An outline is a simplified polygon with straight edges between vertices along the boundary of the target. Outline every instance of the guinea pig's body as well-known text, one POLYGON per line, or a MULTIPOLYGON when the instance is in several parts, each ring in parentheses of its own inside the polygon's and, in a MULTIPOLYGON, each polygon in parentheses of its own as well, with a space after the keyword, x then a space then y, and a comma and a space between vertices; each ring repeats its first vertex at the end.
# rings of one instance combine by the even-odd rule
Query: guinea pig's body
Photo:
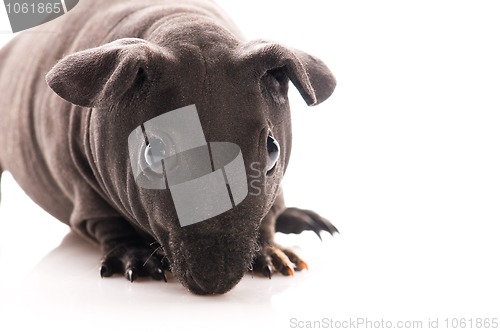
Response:
POLYGON ((246 42, 237 28, 217 6, 207 0, 172 1, 168 0, 114 1, 82 0, 72 11, 53 21, 21 34, 0 50, 0 145, 0 172, 9 171, 27 194, 45 210, 80 234, 101 246, 104 256, 101 269, 102 277, 122 272, 132 281, 139 275, 149 275, 156 279, 164 279, 164 270, 169 269, 193 292, 201 294, 226 292, 236 284, 251 265, 269 277, 274 270, 289 274, 306 266, 293 252, 281 248, 273 242, 274 231, 299 232, 306 229, 336 231, 329 222, 310 211, 297 209, 285 209, 280 191, 280 182, 288 162, 291 145, 290 117, 286 92, 289 78, 311 106, 329 97, 335 85, 333 77, 321 61, 302 52, 264 41, 246 42), (250 193, 240 205, 216 217, 185 227, 180 227, 169 190, 151 190, 140 188, 134 181, 127 143, 127 136, 144 122, 166 112, 192 104, 196 105, 207 141, 231 141, 241 148, 247 173, 252 164, 262 170, 261 192, 257 196, 250 193), (271 135, 278 141, 281 152, 275 166, 266 170, 271 135))

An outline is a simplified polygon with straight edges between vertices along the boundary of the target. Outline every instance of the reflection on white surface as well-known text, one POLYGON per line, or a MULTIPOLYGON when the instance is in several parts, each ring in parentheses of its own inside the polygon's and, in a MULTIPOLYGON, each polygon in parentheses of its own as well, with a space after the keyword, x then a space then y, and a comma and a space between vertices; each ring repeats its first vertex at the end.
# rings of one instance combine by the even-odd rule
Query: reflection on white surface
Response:
POLYGON ((3 174, 3 200, 0 212, 0 287, 1 310, 0 315, 0 331, 12 326, 33 329, 50 325, 52 331, 70 329, 80 331, 118 327, 122 330, 169 328, 216 328, 220 327, 253 328, 252 324, 286 328, 289 314, 297 306, 313 310, 319 292, 328 294, 328 289, 322 290, 322 274, 333 275, 335 267, 332 263, 334 249, 333 240, 326 235, 322 243, 313 233, 302 236, 279 236, 281 243, 301 243, 311 270, 297 273, 294 278, 274 274, 272 280, 248 273, 232 291, 222 296, 203 296, 191 295, 169 272, 167 284, 143 278, 131 283, 121 276, 102 279, 98 276, 100 253, 98 249, 68 230, 65 226, 42 211, 22 193, 9 174, 3 174))

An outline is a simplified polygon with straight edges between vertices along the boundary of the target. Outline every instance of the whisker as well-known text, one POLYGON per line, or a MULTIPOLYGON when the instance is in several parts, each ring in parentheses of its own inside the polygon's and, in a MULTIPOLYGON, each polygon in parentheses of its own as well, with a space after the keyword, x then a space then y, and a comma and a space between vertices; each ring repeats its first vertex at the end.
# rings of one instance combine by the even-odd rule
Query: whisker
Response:
MULTIPOLYGON (((161 245, 157 247, 146 260, 143 265, 143 268, 146 264, 154 255, 159 249, 163 249, 163 245, 162 247, 161 245)), ((151 246, 153 244, 152 242, 151 246)))

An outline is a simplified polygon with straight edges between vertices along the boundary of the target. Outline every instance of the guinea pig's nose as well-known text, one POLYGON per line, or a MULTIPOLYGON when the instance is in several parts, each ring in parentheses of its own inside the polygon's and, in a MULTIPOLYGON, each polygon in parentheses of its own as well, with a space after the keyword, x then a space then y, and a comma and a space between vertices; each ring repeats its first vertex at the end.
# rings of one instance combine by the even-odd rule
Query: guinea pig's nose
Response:
POLYGON ((268 135, 267 140, 267 150, 268 156, 267 154, 266 172, 270 172, 275 166, 279 158, 280 154, 280 146, 278 142, 274 137, 268 135))

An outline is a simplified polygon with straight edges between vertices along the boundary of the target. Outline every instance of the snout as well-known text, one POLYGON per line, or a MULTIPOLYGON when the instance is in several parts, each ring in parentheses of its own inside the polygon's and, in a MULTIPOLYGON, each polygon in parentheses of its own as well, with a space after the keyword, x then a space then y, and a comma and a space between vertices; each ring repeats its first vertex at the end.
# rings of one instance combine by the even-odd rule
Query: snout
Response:
POLYGON ((240 281, 243 276, 245 271, 236 271, 225 271, 221 273, 207 274, 206 271, 189 270, 186 275, 186 281, 188 289, 194 293, 199 295, 220 294, 224 294, 230 290, 240 281))
MULTIPOLYGON (((238 234, 237 232, 218 233, 207 236, 205 228, 204 234, 198 233, 207 226, 202 223, 187 232, 188 236, 183 242, 183 251, 185 255, 186 267, 184 275, 184 280, 188 288, 196 294, 221 294, 230 290, 241 280, 251 263, 253 253, 257 248, 255 235, 238 234), (193 235, 192 243, 186 240, 193 235)), ((264 171, 266 175, 272 175, 276 168, 280 158, 280 143, 269 131, 265 139, 265 153, 266 163, 264 171)), ((246 228, 243 224, 236 227, 234 218, 230 223, 217 226, 222 230, 229 228, 242 230, 246 228)), ((244 222, 246 218, 239 217, 240 222, 244 222)))
POLYGON ((253 254, 256 251, 255 238, 235 237, 229 237, 225 234, 221 233, 217 235, 201 236, 191 238, 193 241, 186 239, 182 242, 180 250, 182 256, 172 268, 173 272, 181 282, 193 293, 202 295, 211 294, 222 294, 227 292, 237 284, 248 270, 251 263, 253 254))

